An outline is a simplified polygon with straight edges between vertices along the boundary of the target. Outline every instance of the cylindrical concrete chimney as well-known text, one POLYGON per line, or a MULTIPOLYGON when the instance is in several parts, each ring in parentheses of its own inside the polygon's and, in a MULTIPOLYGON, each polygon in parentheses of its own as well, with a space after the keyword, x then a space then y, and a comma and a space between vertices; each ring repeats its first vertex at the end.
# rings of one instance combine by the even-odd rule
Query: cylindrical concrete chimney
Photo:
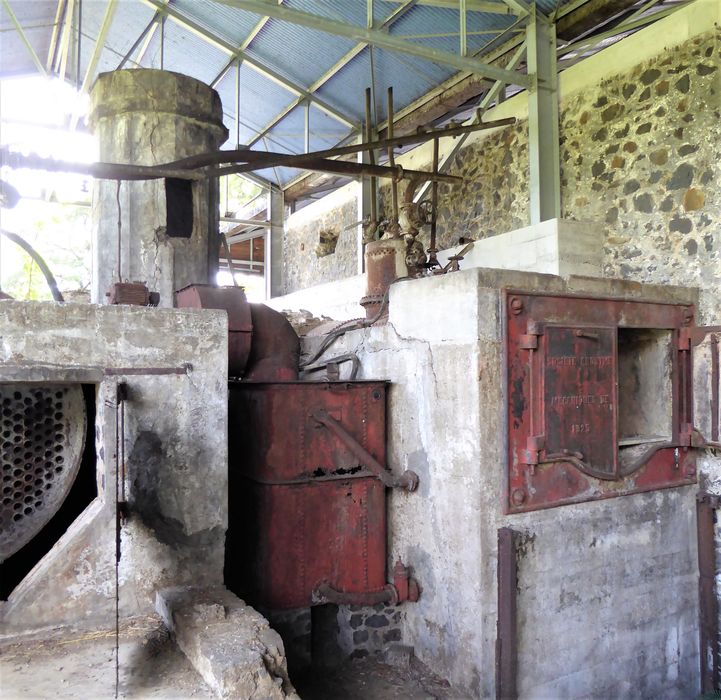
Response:
MULTIPOLYGON (((145 281, 150 291, 160 293, 160 306, 173 307, 173 292, 190 284, 214 282, 218 256, 218 197, 216 184, 210 180, 188 181, 122 181, 96 180, 93 195, 93 274, 91 300, 95 303, 107 303, 106 293, 116 281, 145 281)), ((99 141, 100 161, 140 165, 159 165, 190 156, 217 150, 227 137, 220 98, 215 91, 198 80, 168 71, 137 69, 100 74, 91 93, 90 124, 99 141)))

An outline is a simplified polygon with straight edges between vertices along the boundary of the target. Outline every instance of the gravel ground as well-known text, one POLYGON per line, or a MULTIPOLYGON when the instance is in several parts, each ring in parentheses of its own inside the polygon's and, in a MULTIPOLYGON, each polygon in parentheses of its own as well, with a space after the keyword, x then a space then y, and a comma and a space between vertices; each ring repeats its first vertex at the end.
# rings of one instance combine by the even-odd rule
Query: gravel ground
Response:
POLYGON ((366 658, 347 662, 338 668, 331 671, 326 671, 314 669, 292 680, 303 700, 470 700, 470 696, 459 692, 450 687, 448 682, 434 675, 421 663, 414 659, 408 667, 388 666, 373 658, 366 658))

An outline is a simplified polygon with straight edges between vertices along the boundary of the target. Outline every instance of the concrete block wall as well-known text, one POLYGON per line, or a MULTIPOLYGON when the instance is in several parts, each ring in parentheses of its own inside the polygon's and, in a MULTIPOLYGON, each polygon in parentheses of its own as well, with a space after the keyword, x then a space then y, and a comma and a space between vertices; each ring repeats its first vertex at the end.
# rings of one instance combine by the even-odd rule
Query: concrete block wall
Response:
MULTIPOLYGON (((495 269, 507 269, 558 275, 564 277, 571 275, 592 276, 602 276, 603 261, 602 240, 602 227, 592 222, 567 221, 560 219, 551 219, 533 226, 529 226, 475 241, 473 247, 465 254, 460 264, 462 269, 491 266, 495 269)), ((439 263, 445 266, 451 255, 459 255, 466 245, 460 245, 438 253, 439 263)))
POLYGON ((362 360, 360 378, 390 379, 388 463, 397 474, 411 468, 421 476, 418 493, 391 493, 389 566, 398 557, 411 566, 423 592, 419 602, 402 606, 402 642, 415 648, 416 655, 432 669, 478 697, 493 697, 497 604, 497 529, 506 525, 522 533, 525 544, 519 552, 519 688, 521 697, 692 697, 698 690, 698 613, 694 486, 567 506, 522 515, 504 516, 502 502, 505 447, 500 286, 629 298, 648 298, 686 303, 696 301, 695 291, 608 280, 557 277, 478 269, 440 277, 397 283, 392 287, 389 324, 348 334, 334 346, 333 354, 354 350, 362 360))
POLYGON ((115 597, 115 421, 117 381, 126 381, 129 393, 125 411, 125 446, 129 518, 122 531, 120 570, 120 607, 122 616, 152 613, 156 589, 179 585, 210 586, 223 584, 224 537, 227 526, 227 320, 224 312, 74 304, 3 301, 0 316, 0 382, 9 378, 39 381, 82 381, 97 385, 96 416, 98 496, 65 533, 58 533, 58 542, 2 604, 0 615, 6 631, 65 625, 96 628, 96 624, 114 625, 115 597), (179 368, 187 363, 193 368, 186 374, 144 374, 143 368, 179 368))

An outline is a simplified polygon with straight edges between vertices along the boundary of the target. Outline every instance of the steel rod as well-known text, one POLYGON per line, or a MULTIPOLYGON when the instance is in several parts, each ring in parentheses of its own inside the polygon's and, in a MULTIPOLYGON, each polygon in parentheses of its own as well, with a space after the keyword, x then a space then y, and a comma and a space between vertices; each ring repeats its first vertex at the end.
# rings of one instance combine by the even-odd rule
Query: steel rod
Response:
MULTIPOLYGON (((429 250, 430 258, 429 263, 437 262, 436 256, 437 250, 436 242, 437 226, 437 213, 438 191, 438 185, 437 181, 433 181, 431 195, 431 212, 432 216, 430 230, 430 243, 429 250)), ((439 153, 439 144, 438 139, 434 139, 433 144, 433 172, 438 173, 439 153)))
MULTIPOLYGON (((394 120, 393 113, 393 88, 389 85, 387 93, 387 118, 388 124, 387 131, 389 139, 393 139, 394 120)), ((398 190, 397 181, 394 179, 391 184, 392 221, 397 226, 399 218, 398 197, 398 190)), ((395 167, 395 163, 393 145, 388 145, 388 159, 390 167, 395 167)))
POLYGON ((306 154, 275 154, 265 151, 255 151, 246 147, 240 149, 219 151, 189 157, 157 166, 167 168, 189 169, 235 162, 255 162, 264 161, 263 167, 268 167, 273 164, 289 167, 300 167, 309 158, 329 158, 357 153, 361 151, 383 149, 390 145, 401 146, 420 143, 439 137, 455 137, 478 131, 496 128, 515 124, 516 118, 510 117, 493 121, 455 127, 417 132, 401 136, 379 140, 368 143, 354 144, 317 151, 306 154))
MULTIPOLYGON (((375 225, 378 221, 377 200, 377 181, 375 177, 371 176, 370 181, 370 193, 371 225, 375 225)), ((372 140, 371 99, 371 89, 366 87, 365 94, 366 135, 366 143, 370 144, 372 140)), ((373 148, 368 148, 368 158, 371 165, 375 165, 375 154, 373 148)))
POLYGON ((517 571, 514 531, 505 527, 498 530, 498 559, 497 568, 498 612, 496 650, 496 698, 500 700, 511 700, 517 698, 517 571))

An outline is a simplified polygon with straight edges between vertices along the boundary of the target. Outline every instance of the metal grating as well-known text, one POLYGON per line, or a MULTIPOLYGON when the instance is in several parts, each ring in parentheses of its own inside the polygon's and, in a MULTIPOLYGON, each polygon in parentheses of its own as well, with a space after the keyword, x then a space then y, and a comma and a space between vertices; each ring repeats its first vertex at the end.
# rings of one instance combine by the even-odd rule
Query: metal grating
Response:
POLYGON ((85 440, 86 416, 81 387, 76 385, 1 384, 0 389, 0 472, 2 476, 2 499, 0 503, 0 560, 6 559, 27 544, 47 523, 61 506, 75 479, 80 465, 85 440))

